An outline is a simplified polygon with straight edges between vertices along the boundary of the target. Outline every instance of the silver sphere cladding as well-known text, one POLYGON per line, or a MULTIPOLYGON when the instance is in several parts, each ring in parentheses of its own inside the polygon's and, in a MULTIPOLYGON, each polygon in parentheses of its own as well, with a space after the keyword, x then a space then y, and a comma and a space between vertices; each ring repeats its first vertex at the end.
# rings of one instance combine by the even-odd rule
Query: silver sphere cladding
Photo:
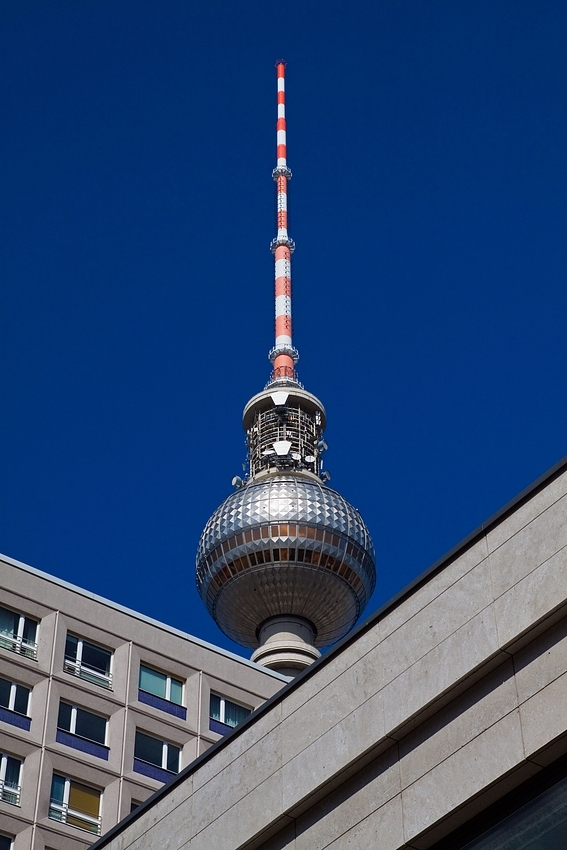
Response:
POLYGON ((251 648, 259 646, 257 631, 262 622, 272 616, 291 615, 304 617, 312 622, 317 631, 315 646, 325 646, 341 638, 352 628, 369 599, 375 586, 375 561, 373 544, 363 518, 339 493, 310 478, 294 475, 276 475, 266 479, 252 482, 231 494, 209 519, 199 542, 196 574, 198 590, 209 611, 223 632, 238 643, 251 648))

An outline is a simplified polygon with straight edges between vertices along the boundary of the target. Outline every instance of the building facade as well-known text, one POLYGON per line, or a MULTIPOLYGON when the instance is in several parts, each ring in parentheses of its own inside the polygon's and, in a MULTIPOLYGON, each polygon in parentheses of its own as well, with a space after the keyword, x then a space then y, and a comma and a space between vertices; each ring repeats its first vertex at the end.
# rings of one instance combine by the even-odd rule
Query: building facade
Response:
POLYGON ((281 688, 287 679, 251 662, 0 555, 0 843, 0 850, 44 850, 83 850, 234 727, 254 709, 281 688))
POLYGON ((426 850, 563 850, 567 845, 567 462, 566 458, 287 686, 97 844, 93 850, 211 850, 361 850, 366 848, 426 850))

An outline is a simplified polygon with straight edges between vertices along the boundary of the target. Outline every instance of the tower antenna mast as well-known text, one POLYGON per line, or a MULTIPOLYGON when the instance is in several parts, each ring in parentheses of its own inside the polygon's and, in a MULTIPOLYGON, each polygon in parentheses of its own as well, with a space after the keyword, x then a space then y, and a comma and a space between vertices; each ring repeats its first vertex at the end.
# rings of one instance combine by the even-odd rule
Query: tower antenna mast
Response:
POLYGON ((270 382, 297 382, 295 366, 300 356, 292 343, 291 272, 291 256, 296 246, 288 234, 288 184, 292 174, 287 164, 287 149, 285 103, 285 72, 286 64, 284 60, 278 60, 276 64, 277 74, 277 105, 278 113, 276 129, 277 141, 277 164, 272 173, 276 188, 277 233, 271 244, 271 248, 275 261, 275 345, 268 354, 273 368, 270 382))

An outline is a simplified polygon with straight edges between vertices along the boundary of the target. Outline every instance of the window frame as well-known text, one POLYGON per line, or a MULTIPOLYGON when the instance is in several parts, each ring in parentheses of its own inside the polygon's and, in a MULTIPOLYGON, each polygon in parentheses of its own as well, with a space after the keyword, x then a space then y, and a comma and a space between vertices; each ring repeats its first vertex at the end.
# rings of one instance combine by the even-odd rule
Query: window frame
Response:
POLYGON ((240 725, 246 718, 244 718, 236 724, 234 726, 226 722, 226 703, 248 710, 248 717, 254 709, 250 707, 223 696, 214 691, 211 691, 209 697, 209 721, 211 722, 220 723, 228 729, 233 729, 240 725), (220 721, 213 718, 211 714, 211 697, 216 696, 220 701, 220 721))
POLYGON ((143 763, 167 772, 170 776, 177 775, 181 769, 181 760, 182 748, 178 745, 164 740, 148 733, 141 729, 136 729, 135 738, 134 759, 143 763), (136 740, 139 733, 162 744, 162 754, 161 763, 159 765, 141 758, 135 754, 136 750, 136 740), (178 762, 177 771, 168 770, 167 763, 169 747, 174 747, 178 752, 178 762))
POLYGON ((14 836, 4 832, 0 832, 0 839, 4 838, 8 840, 9 842, 9 850, 13 850, 14 838, 14 836))
POLYGON ((21 795, 21 780, 23 760, 5 753, 0 753, 0 801, 19 806, 21 795), (14 786, 12 785, 6 785, 6 781, 5 777, 9 758, 19 763, 18 778, 18 784, 14 786), (13 794, 14 799, 6 799, 13 794))
POLYGON ((67 701, 68 700, 60 699, 59 704, 59 710, 62 703, 70 707, 71 711, 70 729, 65 729, 59 725, 59 713, 58 711, 57 730, 61 731, 99 746, 107 747, 108 733, 108 717, 98 713, 90 711, 67 701), (82 711, 90 715, 100 718, 105 721, 105 728, 104 741, 102 742, 80 735, 76 732, 77 712, 82 711))
POLYGON ((0 681, 8 682, 11 686, 10 690, 9 705, 0 707, 19 715, 19 716, 29 718, 31 717, 31 712, 30 708, 32 688, 30 688, 26 685, 21 684, 8 679, 4 679, 4 677, 0 677, 0 681), (25 715, 15 709, 16 694, 19 687, 25 689, 28 693, 27 709, 25 715))
POLYGON ((150 694, 159 699, 164 699, 169 702, 180 707, 185 707, 185 681, 178 678, 148 665, 140 661, 138 680, 138 690, 150 694), (146 669, 152 673, 156 673, 161 676, 166 680, 165 697, 162 697, 147 690, 141 686, 141 681, 142 669, 146 669), (171 684, 173 681, 181 685, 181 701, 177 702, 171 699, 171 684))
POLYGON ((110 690, 112 689, 112 680, 114 652, 106 647, 96 644, 70 632, 67 631, 66 640, 71 637, 77 640, 77 646, 76 659, 67 658, 65 647, 64 654, 63 670, 68 673, 91 683, 110 690), (83 664, 82 658, 83 650, 85 644, 99 650, 102 650, 109 653, 109 670, 108 674, 104 674, 87 665, 83 664))
POLYGON ((25 615, 18 611, 0 606, 0 610, 4 610, 19 617, 16 631, 11 637, 7 634, 0 633, 0 647, 7 649, 37 661, 37 656, 39 621, 25 615), (26 621, 35 624, 35 641, 31 641, 24 639, 24 633, 26 621), (10 646, 3 646, 3 641, 9 642, 10 646))
POLYGON ((50 819, 93 834, 100 835, 102 822, 102 809, 103 791, 87 784, 55 772, 53 772, 48 815, 50 819), (97 818, 93 818, 91 815, 69 808, 69 799, 72 782, 84 786, 98 792, 99 796, 99 813, 97 818), (57 776, 64 781, 63 803, 54 802, 52 797, 53 789, 53 778, 57 776), (86 827, 81 827, 76 824, 68 824, 68 819, 69 815, 92 825, 97 829, 89 829, 86 827), (52 811, 59 812, 62 817, 52 817, 52 811))

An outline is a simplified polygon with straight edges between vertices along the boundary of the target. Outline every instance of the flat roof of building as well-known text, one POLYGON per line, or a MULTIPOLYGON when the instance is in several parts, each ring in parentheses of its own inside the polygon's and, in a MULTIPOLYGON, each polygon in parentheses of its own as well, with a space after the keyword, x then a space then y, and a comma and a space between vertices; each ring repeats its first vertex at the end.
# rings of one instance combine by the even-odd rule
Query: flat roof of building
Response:
POLYGON ((127 607, 121 605, 87 590, 2 554, 0 554, 0 560, 15 568, 19 569, 87 598, 155 627, 230 659, 280 680, 284 683, 288 683, 291 679, 277 672, 261 666, 237 654, 222 648, 176 628, 168 625, 127 607))

